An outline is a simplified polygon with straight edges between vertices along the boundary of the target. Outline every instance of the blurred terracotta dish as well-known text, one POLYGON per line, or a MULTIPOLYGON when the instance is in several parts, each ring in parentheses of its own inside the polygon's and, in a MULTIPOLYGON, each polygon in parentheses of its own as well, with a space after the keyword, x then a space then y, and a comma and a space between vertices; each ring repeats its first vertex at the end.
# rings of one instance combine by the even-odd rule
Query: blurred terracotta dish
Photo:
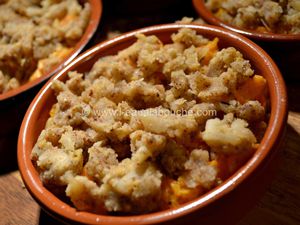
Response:
MULTIPOLYGON (((7 142, 6 139, 12 140, 13 136, 17 136, 18 130, 26 110, 35 95, 39 89, 50 76, 73 60, 86 45, 93 36, 98 26, 102 12, 102 5, 100 0, 92 0, 86 1, 86 11, 75 1, 62 1, 51 8, 47 4, 51 1, 43 1, 44 7, 27 7, 23 6, 30 3, 22 0, 20 4, 12 0, 0 6, 2 20, 0 25, 6 27, 1 29, 1 35, 0 78, 1 82, 0 107, 0 113, 2 128, 0 132, 0 144, 1 150, 6 149, 16 149, 16 141, 7 142), (37 28, 34 21, 39 19, 44 21, 40 24, 47 24, 37 28), (24 18, 21 15, 27 12, 32 15, 32 19, 24 18), (78 18, 84 12, 87 21, 78 18), (72 29, 76 24, 83 29, 72 29), (54 18, 56 16, 65 16, 59 20, 54 18), (63 29, 71 31, 62 34, 63 29), (43 11, 44 17, 37 16, 43 11), (46 23, 53 24, 54 28, 46 23), (11 18, 15 21, 10 23, 11 18), (19 11, 19 15, 14 11, 19 11), (20 23, 16 22, 20 19, 20 23), (75 37, 74 41, 71 37, 75 37), (55 16, 51 19, 50 16, 55 16), (22 28, 17 27, 22 25, 22 28), (35 52, 35 57, 32 53, 35 52), (43 10, 47 11, 45 14, 43 10), (25 28, 29 30, 24 31, 25 28), (82 23, 81 25, 76 23, 82 23)), ((4 167, 5 162, 0 161, 0 165, 4 167)))
POLYGON ((65 65, 74 58, 87 43, 97 28, 101 14, 101 1, 88 1, 82 5, 76 0, 71 0, 52 3, 49 1, 42 1, 40 4, 30 3, 26 1, 15 2, 14 0, 10 0, 0 5, 2 26, 1 33, 1 47, 2 51, 0 58, 0 79, 1 83, 0 90, 0 101, 16 95, 26 90, 52 75, 60 68, 65 65))
POLYGON ((252 0, 254 1, 236 0, 218 1, 214 0, 206 0, 206 7, 217 17, 224 22, 240 28, 246 29, 263 33, 267 33, 286 34, 293 35, 300 34, 300 23, 299 19, 300 15, 300 6, 299 1, 295 0, 283 1, 277 2, 279 1, 269 0, 262 1, 252 0))
MULTIPOLYGON (((239 198, 233 198, 246 191, 244 184, 254 180, 249 177, 256 177, 257 173, 266 172, 270 158, 275 155, 278 150, 286 120, 286 96, 284 84, 279 71, 274 63, 264 51, 250 41, 240 36, 225 30, 208 26, 186 25, 161 25, 147 28, 125 34, 96 46, 76 59, 49 81, 39 93, 31 105, 25 117, 20 133, 18 145, 18 160, 21 173, 28 190, 41 205, 53 214, 68 221, 91 224, 140 224, 169 223, 175 224, 181 221, 193 220, 198 213, 205 215, 198 217, 198 221, 211 221, 212 225, 218 220, 218 216, 212 217, 208 215, 212 212, 219 216, 221 211, 225 212, 227 207, 236 214, 236 209, 241 208, 237 202, 225 207, 224 202, 230 195, 233 202, 239 198), (173 206, 174 208, 159 211, 138 216, 98 215, 90 212, 80 211, 62 201, 55 195, 45 188, 34 165, 41 165, 43 171, 42 161, 31 161, 32 150, 50 115, 55 116, 47 122, 47 126, 51 126, 59 112, 57 107, 51 107, 56 101, 55 93, 51 88, 52 84, 61 91, 66 90, 60 81, 65 82, 68 78, 68 71, 76 71, 82 73, 90 70, 95 63, 94 69, 107 61, 101 59, 96 65, 95 62, 101 57, 115 54, 129 46, 136 41, 136 35, 143 39, 141 32, 147 36, 156 35, 162 43, 166 44, 171 42, 171 35, 178 32, 178 36, 183 35, 180 31, 181 27, 193 30, 209 39, 218 38, 221 48, 234 47, 238 49, 245 58, 249 60, 256 74, 260 74, 267 82, 270 98, 270 117, 266 131, 257 149, 248 161, 232 175, 218 186, 198 197, 189 199, 186 203, 173 206)), ((83 184, 78 186, 75 183, 83 178, 74 179, 73 187, 68 188, 72 196, 79 201, 77 206, 84 206, 84 199, 77 198, 83 184)), ((37 146, 32 155, 34 155, 49 145, 40 137, 41 142, 37 146)), ((156 126, 151 128, 145 123, 142 127, 155 133, 160 132, 162 128, 156 126)), ((211 140, 208 130, 204 134, 207 143, 215 146, 215 142, 211 140)), ((107 90, 112 85, 105 85, 96 92, 92 91, 89 96, 107 90)), ((66 134, 63 138, 58 143, 71 144, 66 134)), ((148 101, 146 97, 141 101, 134 101, 129 104, 144 104, 148 101)), ((48 171, 40 177, 47 179, 52 175, 48 171)), ((74 82, 70 79, 67 84, 72 90, 74 82)), ((191 44, 193 39, 184 38, 186 44, 191 44)), ((71 77, 76 80, 76 73, 70 73, 71 77)), ((137 143, 147 140, 147 135, 137 143)), ((90 76, 97 76, 95 69, 90 76)), ((78 151, 75 158, 79 159, 80 152, 78 151)), ((97 201, 91 204, 97 204, 101 205, 101 201, 97 201)), ((144 134, 131 134, 138 137, 144 134)), ((126 86, 120 93, 126 92, 126 86)), ((58 168, 65 168, 70 163, 58 168)), ((103 84, 105 75, 99 85, 103 84)), ((98 191, 94 190, 93 194, 97 195, 98 191)), ((87 188, 85 193, 90 196, 87 188)), ((247 208, 247 202, 242 209, 247 208)), ((133 157, 140 152, 137 150, 133 157)), ((179 130, 174 135, 180 134, 179 130)), ((122 189, 125 194, 127 189, 122 189)), ((176 41, 176 35, 172 39, 176 41)), ((90 183, 90 187, 96 185, 90 183)), ((200 43, 201 38, 196 40, 200 43)), ((143 98, 142 92, 139 97, 143 98)), ((152 139, 151 144, 156 141, 152 139)), ((49 154, 55 153, 51 150, 49 154)), ((67 173, 65 178, 69 179, 67 173)), ((112 62, 110 57, 108 62, 112 62)), ((59 188, 55 190, 60 192, 59 188)), ((220 122, 216 120, 216 124, 220 122)))
MULTIPOLYGON (((266 41, 300 41, 300 34, 296 31, 300 29, 298 24, 295 25, 297 29, 295 27, 295 32, 290 34, 279 33, 275 33, 271 30, 266 28, 261 30, 258 26, 269 27, 268 25, 264 23, 258 24, 256 28, 246 29, 245 28, 246 25, 244 25, 240 22, 236 22, 234 26, 229 22, 230 20, 220 19, 219 17, 210 10, 206 4, 206 2, 209 2, 210 8, 214 9, 216 7, 221 4, 227 3, 223 1, 213 1, 197 0, 193 0, 194 7, 201 17, 210 24, 223 27, 247 36, 252 39, 266 41), (239 26, 236 24, 242 24, 239 26)), ((220 6, 219 11, 219 15, 222 10, 220 6)), ((256 10, 252 5, 251 9, 256 10)), ((222 18, 225 16, 221 17, 222 18)))

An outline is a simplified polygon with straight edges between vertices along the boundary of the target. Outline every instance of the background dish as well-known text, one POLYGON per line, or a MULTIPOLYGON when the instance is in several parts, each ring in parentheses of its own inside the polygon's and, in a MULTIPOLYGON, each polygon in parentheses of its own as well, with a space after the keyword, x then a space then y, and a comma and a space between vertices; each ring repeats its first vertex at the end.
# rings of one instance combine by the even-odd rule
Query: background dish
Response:
MULTIPOLYGON (((16 147, 16 142, 18 131, 24 115, 30 103, 35 95, 45 82, 48 79, 60 69, 61 69, 73 60, 82 50, 88 43, 92 38, 98 27, 102 13, 102 2, 98 0, 88 0, 91 6, 91 13, 89 22, 85 31, 83 35, 80 39, 78 43, 74 46, 74 50, 58 65, 52 70, 48 74, 44 75, 37 79, 26 83, 18 88, 12 90, 0 95, 0 122, 2 126, 0 133, 0 153, 4 154, 7 149, 9 149, 13 152, 16 147)), ((9 154, 10 160, 3 158, 0 161, 0 165, 2 170, 6 170, 9 166, 10 162, 14 160, 16 154, 9 154)))

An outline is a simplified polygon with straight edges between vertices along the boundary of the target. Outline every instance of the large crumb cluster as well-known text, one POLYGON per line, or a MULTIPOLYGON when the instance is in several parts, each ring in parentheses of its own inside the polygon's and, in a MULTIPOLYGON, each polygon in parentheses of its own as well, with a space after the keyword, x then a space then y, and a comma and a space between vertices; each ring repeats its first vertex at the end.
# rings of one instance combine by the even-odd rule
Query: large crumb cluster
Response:
POLYGON ((243 58, 242 54, 233 47, 218 49, 218 38, 210 40, 189 29, 182 29, 171 35, 171 43, 164 44, 157 37, 138 34, 136 42, 116 55, 100 58, 87 73, 70 72, 66 82, 54 81, 52 87, 58 99, 50 111, 50 116, 32 151, 32 159, 44 184, 49 188, 62 189, 78 210, 100 213, 110 212, 145 213, 173 207, 196 198, 222 182, 250 157, 257 147, 261 133, 265 127, 265 97, 266 83, 263 77, 255 74, 249 61, 243 58))
POLYGON ((289 34, 296 34, 300 33, 300 0, 224 0, 206 0, 206 6, 220 19, 225 22, 233 25, 239 27, 247 29, 256 30, 262 32, 267 32, 289 34))
POLYGON ((16 88, 28 81, 33 80, 47 73, 62 61, 72 50, 74 46, 82 36, 88 23, 90 15, 90 5, 87 3, 81 5, 78 0, 5 0, 0 1, 0 94, 16 88))

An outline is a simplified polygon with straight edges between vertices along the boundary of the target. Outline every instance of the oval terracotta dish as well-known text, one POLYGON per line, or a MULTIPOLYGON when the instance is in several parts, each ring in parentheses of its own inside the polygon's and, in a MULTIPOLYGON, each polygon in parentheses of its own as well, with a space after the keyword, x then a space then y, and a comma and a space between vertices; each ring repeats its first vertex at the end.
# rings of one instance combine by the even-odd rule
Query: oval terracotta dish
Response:
POLYGON ((213 14, 205 5, 205 0, 193 0, 193 4, 196 10, 202 18, 210 24, 222 27, 230 30, 244 35, 252 39, 266 41, 300 41, 300 34, 284 34, 266 33, 250 30, 243 29, 229 24, 222 21, 213 14))
POLYGON ((42 207, 57 218, 67 222, 74 222, 84 224, 114 225, 121 224, 127 225, 140 224, 189 224, 192 220, 196 224, 233 224, 249 207, 261 192, 266 182, 271 175, 270 170, 270 163, 278 151, 283 137, 283 133, 286 122, 287 110, 287 99, 285 85, 279 70, 270 57, 258 46, 242 36, 226 30, 210 26, 170 24, 150 27, 131 32, 99 44, 81 55, 58 73, 42 88, 29 107, 20 130, 18 145, 18 165, 25 184, 31 194, 39 203, 42 207), (68 71, 75 70, 81 72, 89 70, 95 61, 100 57, 116 53, 132 44, 136 39, 135 34, 140 33, 157 36, 165 43, 170 42, 170 35, 182 28, 193 28, 197 33, 209 38, 218 37, 220 41, 220 47, 233 46, 243 53, 245 58, 249 59, 257 72, 265 77, 268 83, 271 110, 268 128, 258 149, 251 159, 224 183, 198 198, 177 208, 144 215, 132 216, 117 216, 101 215, 85 212, 81 212, 59 199, 43 186, 38 174, 31 161, 30 154, 39 134, 44 127, 51 107, 55 101, 55 97, 51 87, 52 80, 66 80, 68 71))

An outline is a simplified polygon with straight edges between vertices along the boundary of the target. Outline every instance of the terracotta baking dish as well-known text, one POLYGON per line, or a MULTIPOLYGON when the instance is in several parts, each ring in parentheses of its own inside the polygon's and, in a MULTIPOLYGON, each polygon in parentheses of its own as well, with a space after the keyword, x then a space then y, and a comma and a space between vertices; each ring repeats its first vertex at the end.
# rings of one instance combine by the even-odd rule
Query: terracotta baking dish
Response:
POLYGON ((202 18, 206 20, 208 23, 228 29, 244 35, 252 39, 258 40, 262 40, 267 41, 265 40, 280 41, 300 41, 300 34, 285 34, 265 33, 252 30, 248 30, 237 27, 226 23, 222 21, 213 14, 205 5, 205 0, 193 0, 193 4, 196 10, 202 18))
MULTIPOLYGON (((99 24, 102 13, 102 4, 100 0, 87 0, 91 5, 91 15, 89 23, 82 37, 79 41, 75 46, 74 49, 65 60, 55 67, 52 71, 45 75, 33 81, 26 83, 18 88, 12 90, 0 95, 0 123, 2 127, 0 131, 0 144, 1 154, 6 154, 1 150, 6 149, 16 149, 16 139, 18 132, 20 126, 24 115, 30 103, 35 95, 45 82, 48 79, 59 70, 66 66, 70 62, 78 55, 91 39, 96 31, 99 24)), ((6 163, 1 160, 0 161, 1 168, 6 163)))
POLYGON ((278 65, 282 72, 284 77, 291 78, 299 80, 298 71, 298 64, 300 56, 300 34, 286 34, 264 33, 251 30, 247 30, 237 27, 231 25, 223 22, 212 13, 205 5, 205 0, 193 0, 193 4, 195 9, 201 18, 202 17, 209 24, 222 27, 234 32, 244 35, 254 41, 264 49, 268 52, 278 65))
POLYGON ((20 171, 26 187, 31 194, 44 209, 57 218, 65 222, 74 222, 82 224, 97 224, 101 225, 116 224, 130 225, 137 224, 189 224, 193 223, 198 224, 233 224, 248 210, 261 194, 273 173, 274 159, 278 154, 282 140, 287 117, 287 99, 285 85, 279 70, 272 60, 261 48, 242 36, 221 28, 209 26, 170 24, 150 27, 131 32, 99 44, 82 54, 48 81, 32 102, 26 114, 21 127, 18 143, 18 162, 20 171), (268 83, 270 99, 270 118, 268 127, 260 146, 252 158, 232 176, 221 185, 193 201, 173 209, 137 216, 117 216, 99 215, 86 212, 80 212, 66 203, 60 200, 43 186, 35 169, 30 159, 30 153, 48 117, 50 108, 55 101, 55 97, 51 87, 52 80, 66 80, 68 71, 75 70, 82 72, 89 70, 95 61, 100 57, 116 53, 132 44, 136 40, 135 34, 140 33, 157 35, 164 43, 170 42, 170 35, 184 27, 194 29, 198 33, 210 38, 216 37, 220 38, 220 47, 233 46, 243 53, 244 57, 249 59, 257 72, 265 77, 268 83))

